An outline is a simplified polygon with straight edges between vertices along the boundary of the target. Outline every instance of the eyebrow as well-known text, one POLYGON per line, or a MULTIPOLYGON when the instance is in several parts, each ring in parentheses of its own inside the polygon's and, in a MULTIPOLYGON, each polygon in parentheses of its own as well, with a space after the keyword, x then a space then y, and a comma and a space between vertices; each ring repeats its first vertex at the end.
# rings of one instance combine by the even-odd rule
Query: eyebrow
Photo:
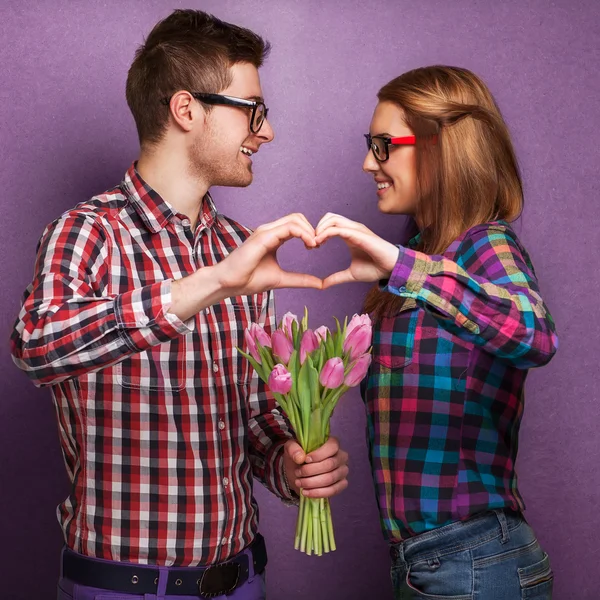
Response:
POLYGON ((244 99, 251 100, 258 102, 264 102, 264 98, 261 96, 249 96, 244 98, 244 99))
POLYGON ((383 132, 383 133, 371 134, 371 137, 383 137, 381 136, 388 137, 397 137, 390 134, 391 133, 383 132))

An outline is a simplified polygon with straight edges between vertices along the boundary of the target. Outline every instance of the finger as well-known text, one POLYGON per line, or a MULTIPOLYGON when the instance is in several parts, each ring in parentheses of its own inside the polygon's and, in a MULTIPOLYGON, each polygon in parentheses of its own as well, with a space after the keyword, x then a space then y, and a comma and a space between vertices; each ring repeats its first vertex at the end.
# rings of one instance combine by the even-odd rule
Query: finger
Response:
POLYGON ((314 237, 315 230, 306 217, 301 213, 292 213, 273 222, 265 224, 258 228, 262 230, 270 230, 279 227, 288 223, 293 223, 305 229, 305 231, 314 237))
POLYGON ((335 226, 362 231, 366 233, 370 233, 370 230, 360 222, 354 221, 342 216, 333 214, 326 219, 321 221, 317 226, 315 230, 317 236, 329 228, 335 226))
POLYGON ((331 219, 341 215, 335 214, 337 213, 328 212, 322 217, 317 225, 317 228, 321 226, 327 222, 331 219))
POLYGON ((324 290, 337 285, 348 283, 356 283, 357 281, 351 273, 350 269, 345 269, 347 270, 337 272, 328 276, 323 280, 322 284, 322 288, 324 290))
POLYGON ((312 275, 302 273, 290 272, 282 270, 278 284, 273 289, 290 288, 306 288, 323 289, 323 281, 322 279, 312 275))
POLYGON ((306 490, 310 490, 326 488, 333 486, 337 483, 347 478, 349 471, 348 467, 345 465, 341 465, 338 469, 322 474, 310 477, 298 478, 295 481, 296 487, 306 490))
POLYGON ((320 244, 333 237, 339 237, 352 244, 361 246, 368 244, 371 238, 378 237, 373 234, 368 233, 362 229, 353 227, 341 226, 332 224, 318 231, 315 238, 315 243, 320 244))
POLYGON ((301 239, 307 245, 313 247, 316 245, 314 235, 304 227, 292 222, 287 222, 276 227, 258 232, 255 238, 261 243, 270 251, 274 251, 286 241, 295 237, 301 239))
POLYGON ((338 494, 344 490, 348 487, 348 479, 343 479, 331 486, 312 489, 302 489, 302 495, 307 497, 314 498, 329 498, 334 496, 338 494))
POLYGON ((315 247, 314 239, 315 235, 314 228, 302 219, 290 216, 279 220, 279 221, 262 225, 255 230, 254 235, 255 237, 259 237, 287 226, 298 228, 304 231, 306 235, 302 238, 305 244, 309 243, 309 247, 315 247))
POLYGON ((302 448, 297 442, 293 440, 289 440, 285 445, 285 451, 290 459, 295 463, 299 465, 303 464, 305 460, 306 456, 305 452, 302 448))
POLYGON ((338 438, 334 436, 330 436, 321 446, 308 454, 306 463, 314 463, 326 460, 337 455, 340 450, 340 447, 338 438))
POLYGON ((334 456, 317 463, 306 463, 296 469, 294 475, 299 478, 312 477, 332 472, 341 467, 347 465, 348 461, 348 453, 341 451, 334 456))

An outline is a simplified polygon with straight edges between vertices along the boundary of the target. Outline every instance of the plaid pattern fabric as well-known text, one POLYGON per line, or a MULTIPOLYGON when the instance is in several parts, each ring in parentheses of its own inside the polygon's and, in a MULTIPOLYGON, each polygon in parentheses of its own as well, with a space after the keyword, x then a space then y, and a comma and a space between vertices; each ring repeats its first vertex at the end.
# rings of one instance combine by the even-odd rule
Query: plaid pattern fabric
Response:
POLYGON ((46 229, 38 247, 34 280, 28 288, 11 340, 14 361, 40 386, 50 386, 56 408, 63 454, 73 489, 57 511, 68 547, 83 554, 104 559, 172 566, 208 564, 229 558, 251 543, 257 531, 258 509, 252 495, 253 475, 284 500, 292 501, 283 477, 282 445, 292 435, 272 396, 236 349, 244 345, 243 330, 252 322, 262 323, 268 332, 275 326, 272 293, 231 298, 210 307, 184 323, 168 311, 171 301, 171 281, 217 263, 249 237, 250 231, 218 213, 209 195, 205 197, 196 231, 140 178, 133 164, 121 185, 64 214, 46 229))
POLYGON ((413 249, 419 243, 418 235, 407 248, 400 247, 400 257, 388 282, 382 282, 381 289, 407 298, 398 316, 381 320, 374 329, 373 363, 362 389, 366 404, 370 456, 384 534, 392 543, 496 507, 524 510, 515 472, 519 428, 523 409, 523 388, 528 368, 546 364, 558 348, 554 323, 540 295, 531 260, 506 222, 496 222, 472 228, 453 243, 443 256, 429 256, 413 249))

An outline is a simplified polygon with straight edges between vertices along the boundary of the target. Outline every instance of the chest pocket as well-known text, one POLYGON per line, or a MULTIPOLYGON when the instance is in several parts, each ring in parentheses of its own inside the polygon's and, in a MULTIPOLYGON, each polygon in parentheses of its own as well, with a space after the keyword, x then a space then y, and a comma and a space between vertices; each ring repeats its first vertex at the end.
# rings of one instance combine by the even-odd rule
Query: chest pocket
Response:
POLYGON ((375 329, 373 341, 374 349, 374 362, 382 366, 393 370, 402 369, 412 363, 415 343, 415 334, 422 309, 418 308, 413 299, 404 303, 402 312, 394 317, 382 319, 380 326, 375 329))
POLYGON ((169 391, 175 391, 183 389, 186 384, 186 377, 187 343, 186 336, 181 335, 175 339, 162 343, 142 352, 135 354, 116 365, 116 381, 125 388, 150 391, 154 390, 169 391))
POLYGON ((221 323, 227 329, 232 342, 231 348, 224 349, 231 353, 234 369, 234 378, 236 383, 243 388, 248 385, 253 372, 249 361, 238 352, 237 347, 246 352, 248 352, 244 335, 244 331, 254 322, 258 322, 259 316, 257 305, 256 297, 252 296, 235 296, 237 297, 226 298, 218 307, 222 315, 221 323))

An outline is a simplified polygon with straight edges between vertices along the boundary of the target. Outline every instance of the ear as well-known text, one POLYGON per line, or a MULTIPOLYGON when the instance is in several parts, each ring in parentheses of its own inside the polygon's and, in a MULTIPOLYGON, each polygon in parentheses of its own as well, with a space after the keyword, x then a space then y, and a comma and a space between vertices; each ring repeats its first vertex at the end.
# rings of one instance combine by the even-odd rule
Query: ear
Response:
POLYGON ((191 94, 187 91, 182 90, 174 94, 171 98, 169 106, 171 117, 178 127, 185 132, 188 132, 195 128, 203 126, 206 118, 206 114, 201 104, 195 100, 191 94))

